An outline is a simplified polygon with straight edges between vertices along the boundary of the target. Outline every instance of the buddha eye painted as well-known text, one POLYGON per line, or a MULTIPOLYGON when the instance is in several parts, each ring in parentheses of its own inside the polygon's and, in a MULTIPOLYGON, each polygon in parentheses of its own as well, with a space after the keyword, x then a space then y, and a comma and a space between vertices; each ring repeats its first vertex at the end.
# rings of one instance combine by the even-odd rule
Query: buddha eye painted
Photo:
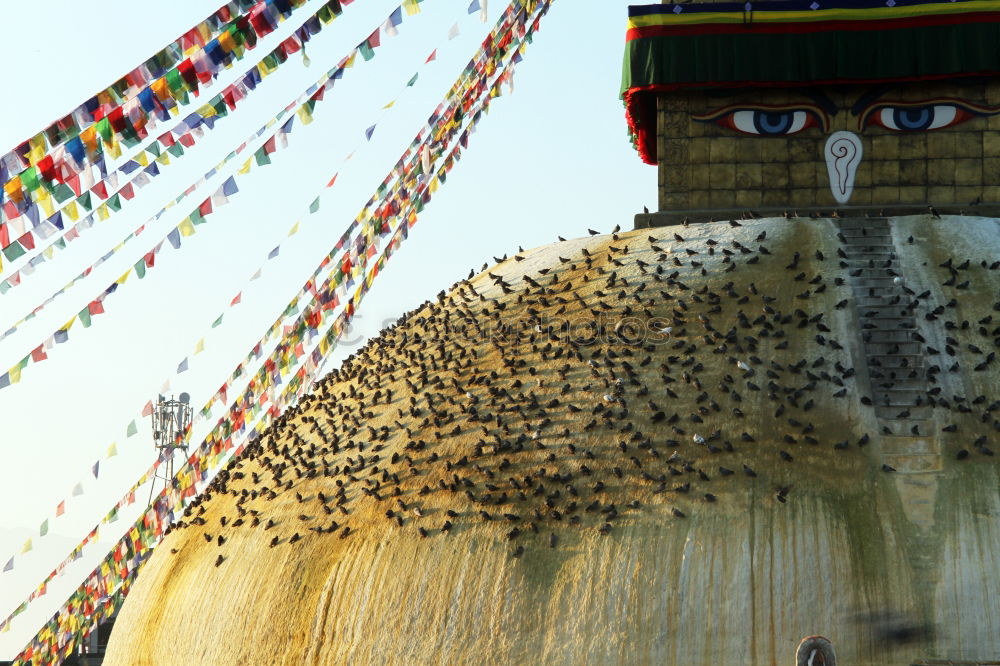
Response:
POLYGON ((953 104, 927 104, 920 106, 886 106, 876 109, 868 118, 868 125, 877 125, 896 132, 907 132, 930 131, 955 125, 971 118, 972 114, 953 104))
POLYGON ((695 120, 715 123, 722 127, 748 135, 768 137, 789 136, 809 128, 825 125, 818 110, 804 106, 782 107, 727 107, 702 116, 692 116, 695 120))
POLYGON ((894 132, 904 133, 936 130, 954 126, 978 116, 991 116, 1000 113, 1000 107, 986 107, 952 98, 944 98, 913 102, 880 102, 869 107, 861 114, 861 126, 878 126, 894 132))

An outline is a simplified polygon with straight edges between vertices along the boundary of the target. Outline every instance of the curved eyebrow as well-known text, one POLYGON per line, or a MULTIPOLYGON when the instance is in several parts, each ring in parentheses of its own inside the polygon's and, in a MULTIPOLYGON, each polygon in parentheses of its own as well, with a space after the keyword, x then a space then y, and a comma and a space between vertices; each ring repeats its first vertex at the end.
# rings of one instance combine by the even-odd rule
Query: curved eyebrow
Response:
POLYGON ((892 84, 883 84, 870 89, 861 96, 856 103, 852 106, 850 110, 853 115, 858 116, 867 109, 871 107, 877 100, 897 86, 892 84))
POLYGON ((830 118, 825 109, 818 105, 812 105, 805 103, 771 104, 731 104, 704 114, 692 114, 691 119, 700 122, 714 122, 728 113, 741 110, 768 111, 790 111, 805 110, 813 113, 819 120, 824 132, 830 129, 830 118))
POLYGON ((1000 106, 991 106, 974 103, 952 97, 936 97, 914 101, 877 100, 864 107, 858 115, 858 127, 860 131, 866 126, 868 118, 876 111, 881 108, 891 107, 914 108, 931 105, 951 105, 973 115, 980 116, 991 116, 1000 114, 1000 106))
POLYGON ((814 88, 804 88, 796 91, 810 99, 830 116, 835 116, 838 110, 837 105, 828 97, 818 89, 814 88))

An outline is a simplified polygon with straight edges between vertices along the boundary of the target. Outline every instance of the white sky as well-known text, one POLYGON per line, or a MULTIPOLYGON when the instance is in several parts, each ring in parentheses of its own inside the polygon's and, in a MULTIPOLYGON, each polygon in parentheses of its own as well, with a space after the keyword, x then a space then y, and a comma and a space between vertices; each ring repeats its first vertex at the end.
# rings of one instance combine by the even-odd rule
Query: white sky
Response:
MULTIPOLYGON (((147 418, 136 437, 125 439, 125 428, 168 378, 173 392, 188 391, 197 409, 218 388, 338 238, 436 106, 505 5, 493 0, 487 25, 465 12, 470 0, 424 0, 422 15, 405 17, 398 37, 385 39, 374 60, 351 69, 316 107, 313 124, 303 128, 296 117, 288 148, 271 156, 272 165, 236 179, 241 191, 177 250, 164 249, 142 282, 133 277, 105 302, 106 314, 94 317, 92 328, 72 327, 70 341, 51 350, 49 360, 25 369, 21 383, 0 391, 0 567, 15 554, 15 570, 0 574, 0 620, 8 615, 90 530, 154 460, 147 418), (417 70, 421 79, 383 117, 370 144, 362 135, 417 70), (305 216, 309 204, 335 172, 341 173, 317 215, 305 216), (248 278, 279 242, 281 257, 266 263, 263 278, 247 285, 248 278), (457 20, 462 36, 447 42, 446 32, 457 20), (189 356, 190 371, 176 377, 177 363, 189 356), (440 59, 424 68, 424 58, 437 47, 440 59), (55 520, 55 506, 65 498, 67 514, 55 520), (229 310, 230 299, 243 289, 242 305, 229 310), (20 556, 21 546, 30 535, 35 550, 20 556), (290 239, 285 234, 298 218, 302 231, 290 239), (206 351, 194 357, 195 343, 205 335, 206 351), (211 331, 212 320, 225 311, 225 324, 211 331), (75 483, 83 481, 84 496, 70 497, 75 483), (117 442, 118 457, 105 459, 110 443, 117 442), (39 538, 38 528, 48 517, 49 535, 39 538), (100 459, 100 479, 89 473, 100 459)), ((461 160, 375 284, 356 320, 357 333, 333 357, 341 360, 386 323, 497 256, 597 229, 630 228, 633 214, 655 204, 656 173, 632 152, 618 95, 627 1, 557 0, 515 75, 515 92, 495 101, 461 160)), ((184 2, 152 14, 127 1, 80 2, 38 0, 5 7, 0 34, 6 53, 3 80, 6 101, 0 107, 0 151, 6 151, 109 84, 216 9, 221 2, 184 2)), ((226 118, 106 222, 99 223, 0 299, 0 330, 5 330, 198 178, 341 59, 399 4, 398 0, 357 0, 308 44, 309 68, 296 53, 226 118)), ((241 164, 238 159, 204 188, 170 211, 111 260, 0 344, 0 369, 13 365, 134 263, 241 164)), ((0 659, 12 658, 107 551, 98 543, 0 636, 0 659)), ((321 5, 311 0, 203 94, 211 97, 255 63, 321 5)), ((102 544, 111 545, 136 516, 134 511, 101 531, 102 544)), ((4 263, 3 278, 24 262, 4 263)))

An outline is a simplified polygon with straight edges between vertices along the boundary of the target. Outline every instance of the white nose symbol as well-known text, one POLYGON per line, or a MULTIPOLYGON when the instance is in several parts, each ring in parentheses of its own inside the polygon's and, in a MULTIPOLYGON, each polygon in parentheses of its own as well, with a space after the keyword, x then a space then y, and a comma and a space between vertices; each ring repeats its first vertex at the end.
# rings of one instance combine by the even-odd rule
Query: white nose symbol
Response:
POLYGON ((836 201, 841 204, 846 204, 852 195, 856 172, 862 158, 863 150, 861 140, 856 134, 846 131, 837 131, 830 135, 825 145, 824 151, 832 193, 836 201))

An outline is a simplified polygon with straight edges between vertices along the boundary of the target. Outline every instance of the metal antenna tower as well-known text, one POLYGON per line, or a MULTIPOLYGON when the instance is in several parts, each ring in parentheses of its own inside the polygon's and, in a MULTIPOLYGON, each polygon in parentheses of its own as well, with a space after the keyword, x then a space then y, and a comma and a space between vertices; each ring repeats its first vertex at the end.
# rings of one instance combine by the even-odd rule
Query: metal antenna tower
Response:
POLYGON ((175 400, 172 395, 169 400, 162 395, 158 395, 158 399, 151 416, 152 420, 154 445, 159 458, 166 452, 170 453, 157 468, 152 481, 148 505, 152 500, 159 481, 163 481, 163 488, 168 487, 172 482, 174 475, 174 460, 176 452, 180 449, 186 456, 188 449, 187 429, 192 421, 192 411, 189 394, 183 391, 175 400))

